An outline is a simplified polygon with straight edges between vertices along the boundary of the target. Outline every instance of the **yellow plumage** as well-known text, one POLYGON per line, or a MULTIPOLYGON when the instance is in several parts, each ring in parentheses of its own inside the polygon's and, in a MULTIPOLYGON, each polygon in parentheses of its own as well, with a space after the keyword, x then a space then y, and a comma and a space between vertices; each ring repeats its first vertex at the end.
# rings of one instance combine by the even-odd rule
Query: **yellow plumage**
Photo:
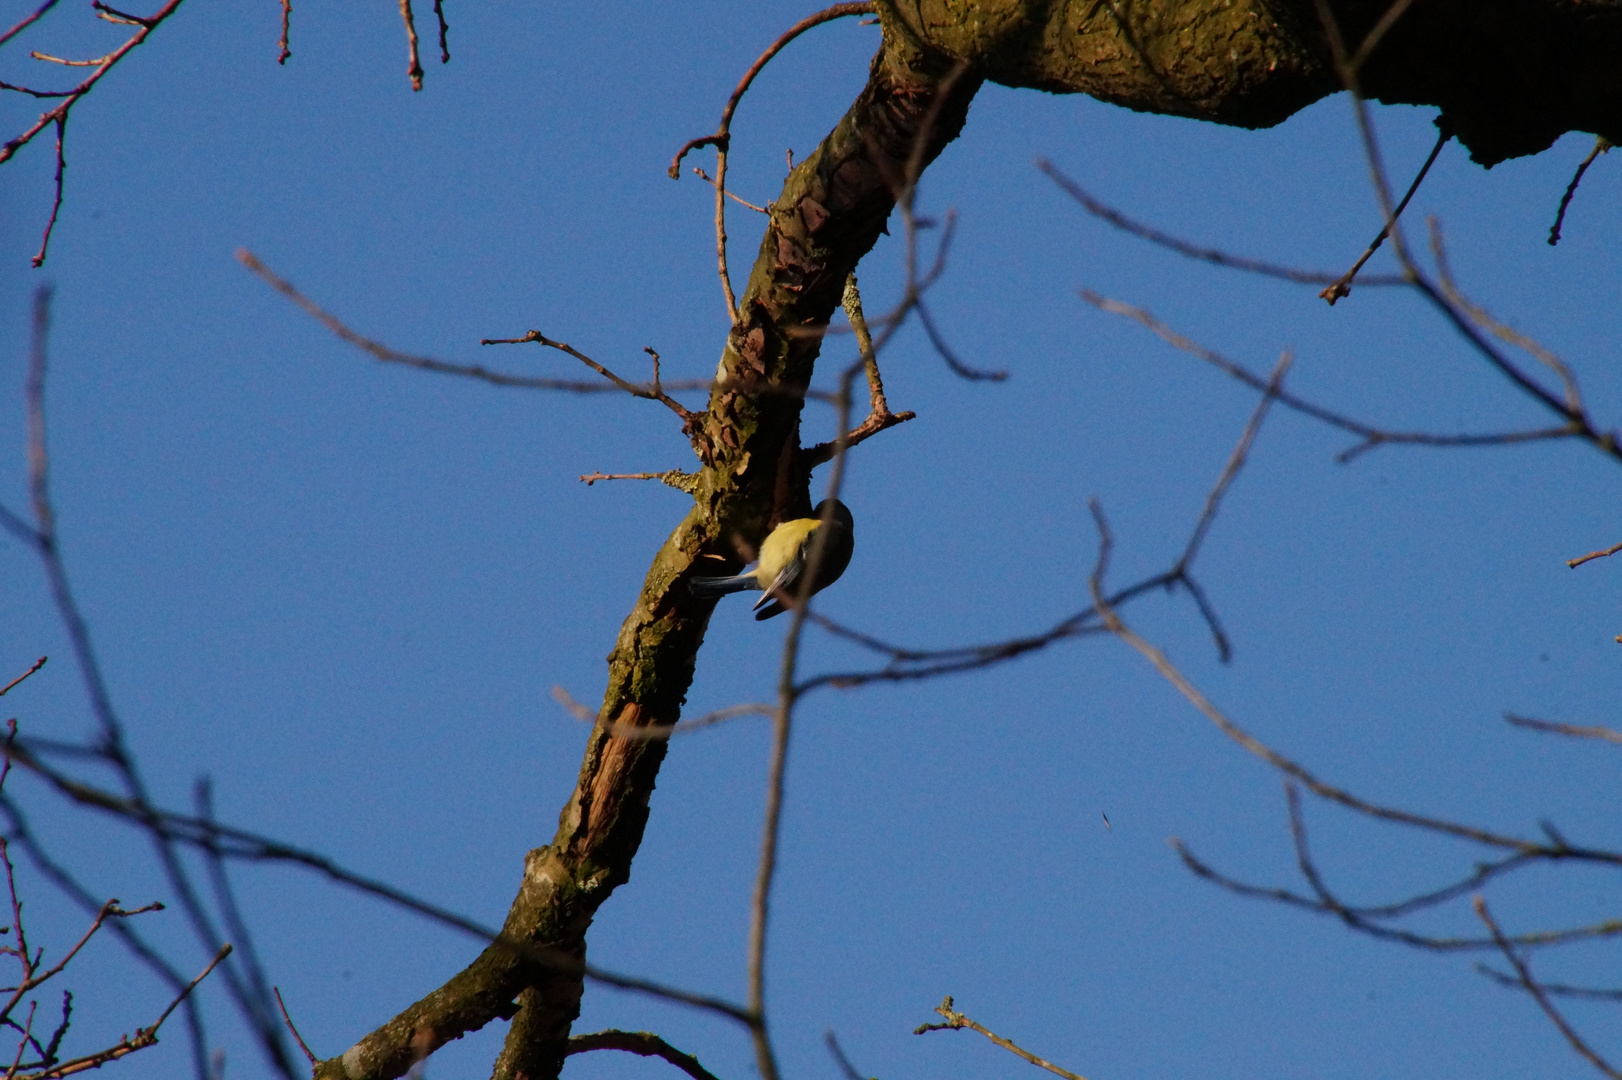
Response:
POLYGON ((828 515, 829 535, 824 543, 810 591, 815 593, 839 578, 848 565, 853 551, 853 519, 848 509, 837 500, 826 500, 815 508, 812 517, 795 519, 779 524, 762 543, 756 568, 743 574, 722 577, 696 576, 688 581, 690 589, 697 596, 716 597, 737 591, 760 590, 763 594, 755 606, 757 620, 771 617, 784 611, 798 599, 804 588, 801 578, 810 560, 824 514, 828 515))

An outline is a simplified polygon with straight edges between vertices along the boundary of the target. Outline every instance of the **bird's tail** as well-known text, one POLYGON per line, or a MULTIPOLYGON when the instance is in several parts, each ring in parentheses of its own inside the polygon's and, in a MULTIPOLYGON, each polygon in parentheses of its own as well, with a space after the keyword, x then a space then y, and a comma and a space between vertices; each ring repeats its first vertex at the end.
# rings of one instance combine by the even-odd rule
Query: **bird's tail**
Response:
POLYGON ((753 573, 731 576, 697 576, 688 580, 689 589, 695 596, 707 598, 718 597, 736 592, 761 589, 761 585, 753 573))

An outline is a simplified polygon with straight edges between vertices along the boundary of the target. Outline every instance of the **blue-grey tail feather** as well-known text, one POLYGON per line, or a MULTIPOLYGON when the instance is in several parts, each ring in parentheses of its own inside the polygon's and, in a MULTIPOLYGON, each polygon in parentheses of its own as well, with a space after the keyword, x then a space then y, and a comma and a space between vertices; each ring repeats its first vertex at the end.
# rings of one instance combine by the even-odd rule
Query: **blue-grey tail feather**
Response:
POLYGON ((689 589, 696 596, 709 598, 722 596, 736 592, 761 589, 757 576, 750 574, 742 575, 714 577, 694 577, 689 580, 689 589))

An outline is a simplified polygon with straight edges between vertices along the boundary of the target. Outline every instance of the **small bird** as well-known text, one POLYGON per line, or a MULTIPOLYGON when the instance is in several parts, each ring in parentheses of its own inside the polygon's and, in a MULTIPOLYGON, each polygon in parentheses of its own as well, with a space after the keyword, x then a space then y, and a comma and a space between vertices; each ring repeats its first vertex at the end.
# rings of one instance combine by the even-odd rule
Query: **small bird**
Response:
POLYGON ((779 615, 798 599, 802 586, 801 580, 825 511, 831 506, 828 535, 811 589, 814 594, 836 581, 848 566, 854 548, 853 519, 847 507, 839 500, 825 500, 813 510, 813 516, 783 522, 770 533, 762 544, 756 569, 739 575, 695 577, 688 582, 691 593, 701 597, 717 597, 739 591, 760 590, 764 594, 754 606, 757 621, 779 615))

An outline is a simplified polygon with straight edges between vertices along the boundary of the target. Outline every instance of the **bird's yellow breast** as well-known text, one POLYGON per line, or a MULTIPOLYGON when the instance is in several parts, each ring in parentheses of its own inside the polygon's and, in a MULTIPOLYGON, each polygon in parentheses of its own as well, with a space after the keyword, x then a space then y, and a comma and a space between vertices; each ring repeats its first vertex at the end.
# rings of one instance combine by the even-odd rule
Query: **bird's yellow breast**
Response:
POLYGON ((808 538, 821 525, 818 518, 801 518, 782 523, 771 532, 762 544, 755 576, 763 589, 769 589, 785 568, 791 564, 808 538))

